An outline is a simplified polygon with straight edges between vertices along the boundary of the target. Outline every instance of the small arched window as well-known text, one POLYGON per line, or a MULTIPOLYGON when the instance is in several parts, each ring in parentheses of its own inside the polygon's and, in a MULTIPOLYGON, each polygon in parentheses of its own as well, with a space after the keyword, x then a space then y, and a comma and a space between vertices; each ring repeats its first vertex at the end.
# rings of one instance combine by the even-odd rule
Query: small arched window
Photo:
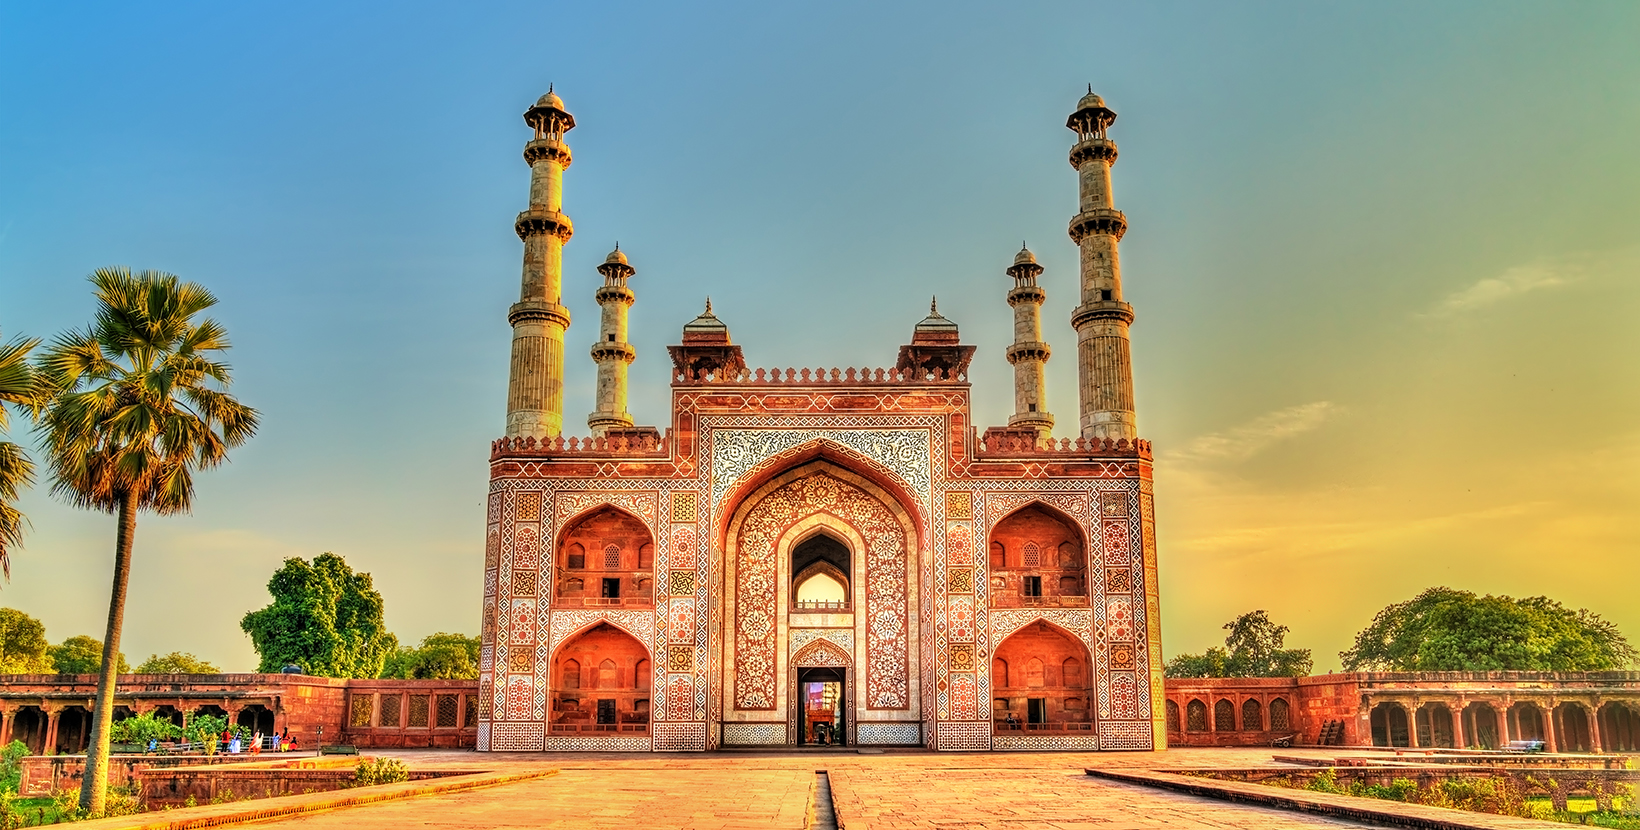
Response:
POLYGON ((1220 699, 1214 705, 1214 731, 1235 731, 1235 707, 1228 699, 1220 699))
POLYGON ((1166 727, 1169 732, 1177 732, 1181 731, 1181 725, 1180 710, 1178 704, 1172 700, 1168 700, 1165 707, 1166 715, 1166 727))
POLYGON ((1289 705, 1282 697, 1272 700, 1269 707, 1270 725, 1270 730, 1287 730, 1291 728, 1290 721, 1289 705))
POLYGON ((620 557, 620 551, 617 546, 610 544, 605 547, 603 551, 603 568, 606 570, 619 570, 621 566, 620 557))
POLYGON ((597 687, 601 689, 617 688, 619 684, 617 665, 611 660, 606 659, 598 665, 598 680, 597 687))
POLYGON ((560 671, 560 689, 579 689, 581 684, 581 666, 578 661, 571 659, 563 662, 560 671))
POLYGON ((1022 549, 1023 555, 1023 567, 1041 567, 1041 551, 1035 542, 1027 542, 1022 549))
POLYGON ((1009 686, 1008 679, 1007 663, 1001 659, 993 659, 993 669, 992 682, 995 687, 1001 688, 1009 686))
POLYGON ((1241 730, 1246 731, 1258 731, 1263 729, 1263 722, 1261 706, 1260 702, 1254 698, 1243 701, 1241 715, 1241 730))
POLYGON ((1006 557, 1004 544, 1000 542, 992 542, 990 548, 990 567, 994 570, 998 570, 1006 568, 1006 557))
POLYGON ((581 569, 585 567, 585 551, 583 546, 578 543, 572 543, 567 550, 567 556, 566 567, 570 569, 581 569))
POLYGON ((640 659, 638 662, 634 672, 635 687, 640 690, 644 690, 649 688, 649 681, 650 661, 646 659, 640 659))
POLYGON ((1195 732, 1207 731, 1207 714, 1205 704, 1199 700, 1191 700, 1187 706, 1187 713, 1186 730, 1195 732))
POLYGON ((638 557, 639 559, 638 566, 640 570, 648 570, 653 568, 653 559, 654 545, 646 543, 639 548, 638 557))

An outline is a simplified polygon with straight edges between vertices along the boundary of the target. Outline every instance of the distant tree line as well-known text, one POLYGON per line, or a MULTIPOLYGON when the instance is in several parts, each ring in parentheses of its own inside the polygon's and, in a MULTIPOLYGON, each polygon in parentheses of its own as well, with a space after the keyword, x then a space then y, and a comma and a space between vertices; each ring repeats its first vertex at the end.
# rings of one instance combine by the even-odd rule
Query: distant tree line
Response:
MULTIPOLYGON (((0 608, 0 674, 98 674, 102 667, 103 642, 86 635, 70 636, 58 645, 48 645, 44 624, 18 609, 0 608)), ((212 674, 221 671, 218 667, 189 653, 173 652, 166 655, 153 655, 133 669, 122 652, 117 654, 116 673, 187 674, 212 674)))
MULTIPOLYGON (((1572 610, 1547 597, 1487 596, 1436 586, 1412 599, 1386 606, 1355 638, 1353 647, 1339 654, 1346 671, 1604 671, 1640 665, 1640 655, 1613 623, 1585 609, 1572 610)), ((1310 649, 1283 649, 1287 627, 1274 624, 1262 609, 1241 615, 1223 627, 1230 632, 1224 648, 1211 648, 1204 654, 1179 654, 1164 668, 1168 677, 1257 677, 1306 675, 1313 667, 1310 649)))

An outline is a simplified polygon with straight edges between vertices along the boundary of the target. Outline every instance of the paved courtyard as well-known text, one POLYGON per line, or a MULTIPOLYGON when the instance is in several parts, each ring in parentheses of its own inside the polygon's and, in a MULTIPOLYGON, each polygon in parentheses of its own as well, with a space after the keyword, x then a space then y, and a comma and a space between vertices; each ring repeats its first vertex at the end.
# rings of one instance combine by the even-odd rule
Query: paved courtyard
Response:
POLYGON ((904 828, 1043 830, 1125 830, 1129 828, 1274 828, 1363 827, 1351 822, 1227 802, 1089 778, 1081 772, 1086 767, 1213 766, 1270 762, 1270 751, 1186 750, 1158 754, 1034 753, 987 754, 814 752, 665 755, 494 754, 416 751, 390 753, 419 768, 484 769, 551 767, 562 771, 553 777, 472 791, 410 799, 267 822, 309 828, 459 828, 463 830, 518 827, 571 828, 803 828, 808 826, 811 799, 819 769, 827 772, 839 824, 849 830, 900 830, 904 828))

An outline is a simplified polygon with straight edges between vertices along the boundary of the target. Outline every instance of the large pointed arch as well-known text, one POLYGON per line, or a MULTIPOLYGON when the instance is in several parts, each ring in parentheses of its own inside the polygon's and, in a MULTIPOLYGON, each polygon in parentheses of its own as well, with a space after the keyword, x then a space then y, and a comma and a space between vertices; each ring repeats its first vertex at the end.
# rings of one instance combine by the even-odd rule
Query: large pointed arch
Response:
MULTIPOLYGON (((924 541, 927 505, 912 495, 915 489, 897 473, 876 460, 837 442, 823 438, 816 438, 772 455, 755 466, 728 487, 722 500, 724 517, 733 517, 740 507, 760 491, 766 490, 769 482, 787 476, 791 471, 803 468, 817 461, 825 461, 868 481, 890 496, 911 519, 918 542, 924 541)), ((720 523, 717 540, 720 546, 726 545, 731 533, 732 518, 720 523)))
POLYGON ((561 523, 555 534, 552 549, 552 566, 546 573, 544 590, 550 590, 556 608, 601 607, 653 608, 654 599, 654 564, 656 536, 653 528, 639 513, 608 500, 589 503, 561 523))
POLYGON ((1009 519, 1031 508, 1039 508, 1068 525, 1077 536, 1079 542, 1083 547, 1085 555, 1091 551, 1091 541, 1082 521, 1067 511, 1065 507, 1039 497, 1034 497, 1017 505, 998 515, 994 521, 988 521, 985 530, 986 540, 990 540, 997 528, 1009 519))

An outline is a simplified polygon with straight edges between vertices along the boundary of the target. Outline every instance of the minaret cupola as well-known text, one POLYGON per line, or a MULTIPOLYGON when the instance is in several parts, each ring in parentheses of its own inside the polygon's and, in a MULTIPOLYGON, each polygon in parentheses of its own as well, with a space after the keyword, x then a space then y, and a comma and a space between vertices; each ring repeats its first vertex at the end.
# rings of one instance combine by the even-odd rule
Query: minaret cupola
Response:
POLYGON ((927 379, 943 379, 956 380, 964 378, 976 347, 961 345, 958 325, 938 312, 937 297, 931 299, 930 314, 915 326, 910 344, 901 346, 895 368, 903 372, 909 371, 916 377, 927 379))

